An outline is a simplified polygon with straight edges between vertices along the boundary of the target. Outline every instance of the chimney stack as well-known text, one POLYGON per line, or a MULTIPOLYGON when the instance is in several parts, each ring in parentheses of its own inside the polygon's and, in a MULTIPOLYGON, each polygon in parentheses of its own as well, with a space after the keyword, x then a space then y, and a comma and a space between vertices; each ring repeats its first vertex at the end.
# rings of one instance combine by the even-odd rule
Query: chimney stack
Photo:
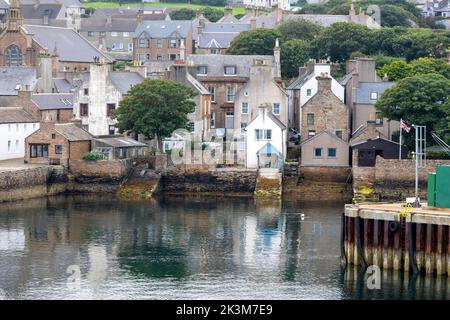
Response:
POLYGON ((332 80, 331 76, 330 78, 327 73, 321 73, 319 77, 318 75, 316 78, 318 82, 318 92, 326 92, 331 91, 332 80))

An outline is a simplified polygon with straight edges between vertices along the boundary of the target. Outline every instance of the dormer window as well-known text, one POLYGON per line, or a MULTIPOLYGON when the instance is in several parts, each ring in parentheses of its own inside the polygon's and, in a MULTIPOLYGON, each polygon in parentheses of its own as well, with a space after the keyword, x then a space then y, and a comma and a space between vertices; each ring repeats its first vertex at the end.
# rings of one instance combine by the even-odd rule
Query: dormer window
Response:
POLYGON ((224 74, 227 75, 235 75, 236 73, 236 66, 225 66, 224 69, 224 74))
POLYGON ((207 75, 207 66, 199 65, 201 66, 197 66, 197 75, 207 75))
POLYGON ((378 98, 378 93, 376 92, 371 92, 371 100, 377 100, 378 98))

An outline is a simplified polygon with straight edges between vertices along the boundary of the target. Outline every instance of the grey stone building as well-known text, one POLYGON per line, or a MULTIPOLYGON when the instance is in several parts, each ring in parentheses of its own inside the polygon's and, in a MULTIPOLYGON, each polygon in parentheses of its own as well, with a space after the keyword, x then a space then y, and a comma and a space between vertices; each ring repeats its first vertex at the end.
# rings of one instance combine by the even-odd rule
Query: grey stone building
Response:
POLYGON ((229 47, 231 42, 240 32, 245 31, 250 29, 250 24, 238 23, 239 24, 227 23, 207 23, 199 26, 197 30, 197 38, 193 38, 196 43, 195 53, 204 54, 224 54, 226 49, 229 47))
POLYGON ((348 166, 349 156, 348 158, 349 151, 348 142, 350 135, 350 113, 349 109, 332 91, 331 87, 332 79, 325 75, 317 77, 318 85, 318 91, 309 101, 302 106, 302 118, 300 132, 301 134, 302 166, 348 166))
POLYGON ((119 102, 131 87, 145 80, 139 73, 135 72, 122 71, 114 72, 111 65, 103 63, 91 64, 89 73, 84 74, 76 81, 77 85, 74 91, 74 97, 73 101, 75 118, 81 120, 83 128, 94 135, 107 135, 116 133, 116 120, 112 118, 112 111, 118 107, 119 102))
POLYGON ((138 15, 134 18, 124 14, 123 16, 111 14, 112 15, 95 15, 88 18, 82 18, 79 32, 94 45, 109 53, 113 57, 118 60, 132 60, 133 52, 133 39, 135 35, 135 30, 138 24, 145 19, 147 21, 155 21, 159 20, 164 21, 171 20, 168 14, 148 14, 144 16, 140 16, 138 15))

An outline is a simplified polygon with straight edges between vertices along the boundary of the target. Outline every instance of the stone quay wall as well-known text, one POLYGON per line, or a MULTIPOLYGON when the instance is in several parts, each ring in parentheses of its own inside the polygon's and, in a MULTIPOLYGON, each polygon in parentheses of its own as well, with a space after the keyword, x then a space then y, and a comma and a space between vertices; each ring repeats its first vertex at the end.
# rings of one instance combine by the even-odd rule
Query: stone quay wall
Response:
POLYGON ((121 181, 130 171, 132 164, 130 159, 125 159, 123 160, 102 160, 96 161, 74 160, 70 160, 69 165, 69 171, 74 177, 76 181, 80 183, 97 182, 109 182, 116 183, 121 181))
POLYGON ((30 168, 20 170, 0 172, 0 202, 13 201, 33 198, 57 194, 65 191, 67 182, 67 170, 62 166, 55 166, 51 167, 47 166, 30 168))
MULTIPOLYGON (((399 160, 387 159, 377 156, 375 167, 353 167, 353 187, 355 196, 359 196, 380 199, 403 199, 414 195, 415 190, 415 162, 410 159, 399 160)), ((427 193, 427 176, 429 172, 435 172, 437 165, 450 165, 450 160, 427 160, 427 166, 419 169, 419 191, 421 199, 426 199, 427 193)))
POLYGON ((257 175, 257 170, 253 169, 227 168, 218 168, 210 169, 199 167, 187 167, 183 166, 169 169, 162 174, 158 191, 164 193, 187 193, 227 195, 242 195, 253 194, 255 190, 257 175))

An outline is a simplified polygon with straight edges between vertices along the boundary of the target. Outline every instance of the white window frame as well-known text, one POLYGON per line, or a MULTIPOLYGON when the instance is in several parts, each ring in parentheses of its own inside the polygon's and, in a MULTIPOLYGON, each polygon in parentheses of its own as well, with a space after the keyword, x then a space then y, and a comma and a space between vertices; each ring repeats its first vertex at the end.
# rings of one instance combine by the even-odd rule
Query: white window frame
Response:
POLYGON ((249 106, 248 102, 242 102, 241 105, 241 114, 246 114, 246 116, 249 112, 249 106), (246 107, 246 112, 244 109, 244 104, 246 107))

